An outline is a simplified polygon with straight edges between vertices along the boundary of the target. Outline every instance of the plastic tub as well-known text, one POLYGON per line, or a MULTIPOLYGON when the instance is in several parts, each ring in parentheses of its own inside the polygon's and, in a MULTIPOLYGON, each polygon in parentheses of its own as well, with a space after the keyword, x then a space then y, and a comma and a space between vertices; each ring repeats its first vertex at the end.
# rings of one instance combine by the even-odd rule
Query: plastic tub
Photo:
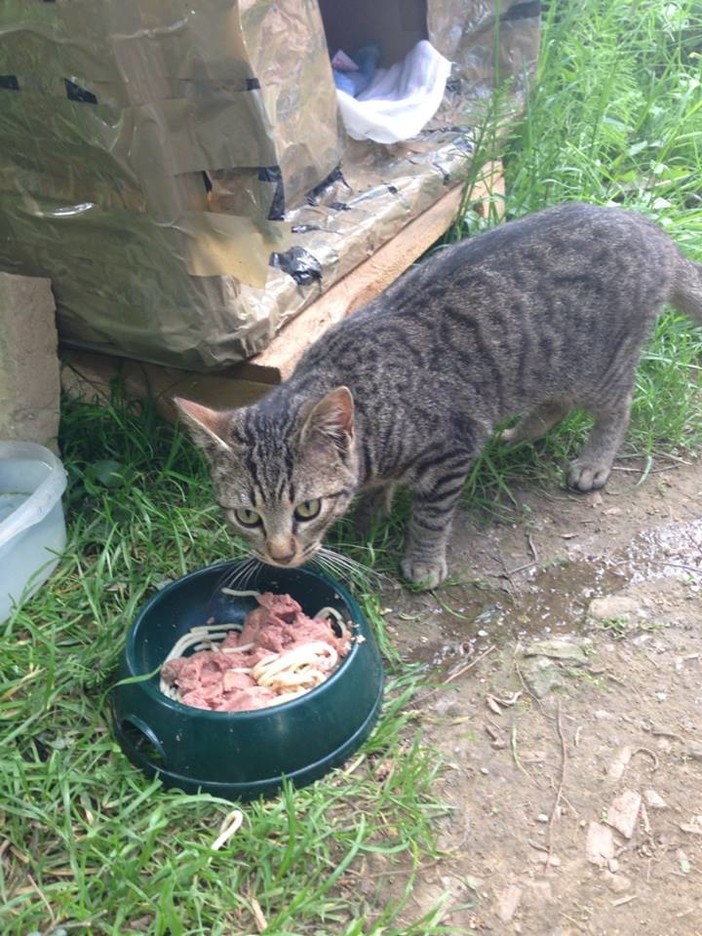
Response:
POLYGON ((233 800, 274 795, 285 776, 298 787, 312 782, 349 758, 371 731, 381 707, 384 674, 379 648, 358 604, 340 583, 311 568, 283 569, 261 566, 246 587, 292 595, 310 616, 326 605, 336 607, 354 626, 357 638, 350 653, 330 679, 296 699, 267 708, 240 712, 218 712, 188 707, 161 694, 157 670, 176 640, 194 626, 209 620, 239 624, 256 603, 253 598, 226 596, 220 589, 248 560, 209 566, 175 581, 153 596, 140 612, 129 630, 112 699, 114 728, 118 742, 131 761, 149 775, 159 774, 164 784, 192 793, 202 791, 233 800))
POLYGON ((66 486, 66 473, 60 461, 50 450, 36 443, 22 442, 0 442, 0 622, 8 618, 14 607, 34 593, 53 571, 66 544, 66 527, 61 498, 66 486))

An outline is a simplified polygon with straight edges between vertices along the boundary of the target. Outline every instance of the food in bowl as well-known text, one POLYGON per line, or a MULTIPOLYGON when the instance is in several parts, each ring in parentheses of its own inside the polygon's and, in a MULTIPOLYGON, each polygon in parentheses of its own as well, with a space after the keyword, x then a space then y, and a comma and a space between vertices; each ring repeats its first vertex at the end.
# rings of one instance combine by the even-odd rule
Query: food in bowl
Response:
POLYGON ((206 792, 219 797, 247 801, 277 793, 285 779, 298 787, 307 785, 343 763, 359 748, 374 726, 382 706, 384 679, 382 660, 374 632, 357 601, 344 584, 313 568, 280 569, 261 565, 251 572, 249 559, 227 561, 193 571, 156 591, 138 612, 127 633, 111 698, 111 716, 117 741, 131 762, 150 776, 158 775, 165 785, 191 793, 206 792), (237 597, 221 585, 241 580, 246 573, 248 590, 291 595, 312 618, 325 606, 332 606, 345 623, 351 621, 351 648, 334 673, 319 686, 283 704, 235 712, 212 711, 184 705, 162 693, 159 687, 159 672, 178 639, 211 619, 230 629, 243 627, 245 619, 257 603, 253 596, 237 597))
POLYGON ((168 697, 192 707, 222 712, 233 712, 264 708, 294 699, 324 682, 338 667, 341 661, 349 652, 354 638, 350 624, 345 623, 337 609, 324 607, 311 618, 304 613, 300 604, 291 595, 222 590, 237 597, 255 596, 259 606, 248 613, 242 628, 213 622, 193 628, 177 641, 165 660, 161 670, 160 689, 168 697), (185 655, 192 648, 194 653, 185 655))

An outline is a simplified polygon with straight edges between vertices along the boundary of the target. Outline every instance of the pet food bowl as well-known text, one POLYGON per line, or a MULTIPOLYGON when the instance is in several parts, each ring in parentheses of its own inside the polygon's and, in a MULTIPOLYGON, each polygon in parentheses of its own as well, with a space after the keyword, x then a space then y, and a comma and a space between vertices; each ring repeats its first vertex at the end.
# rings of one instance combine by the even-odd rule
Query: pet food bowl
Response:
POLYGON ((149 600, 130 627, 120 664, 119 679, 112 692, 112 713, 116 737, 127 758, 149 775, 159 775, 165 785, 191 793, 201 791, 233 800, 247 800, 274 793, 286 778, 299 787, 312 782, 349 758, 371 732, 382 702, 383 668, 377 643, 356 601, 339 583, 310 568, 280 569, 262 565, 247 582, 246 589, 291 595, 309 616, 330 605, 352 624, 355 638, 349 653, 328 680, 293 700, 261 709, 233 712, 221 712, 189 707, 160 693, 158 670, 176 641, 191 629, 214 619, 214 623, 241 625, 247 613, 257 606, 255 597, 234 597, 221 590, 245 563, 236 561, 200 569, 166 586, 149 600))
POLYGON ((66 526, 61 498, 66 486, 66 473, 60 461, 50 450, 36 443, 24 442, 0 442, 0 622, 9 617, 13 608, 36 591, 52 572, 66 543, 66 526))

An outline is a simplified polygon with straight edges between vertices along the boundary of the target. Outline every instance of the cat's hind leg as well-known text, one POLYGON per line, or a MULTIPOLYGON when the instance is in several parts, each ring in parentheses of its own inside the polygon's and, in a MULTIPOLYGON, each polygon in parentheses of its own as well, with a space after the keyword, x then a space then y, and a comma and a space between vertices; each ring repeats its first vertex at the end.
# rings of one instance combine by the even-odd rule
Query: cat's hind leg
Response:
POLYGON ((616 402, 608 404, 607 408, 594 412, 595 423, 580 455, 571 463, 567 476, 567 482, 570 487, 581 492, 586 492, 603 487, 610 475, 615 457, 624 439, 629 422, 632 394, 630 393, 616 402))
POLYGON ((561 401, 548 401, 525 413, 514 426, 501 432, 499 437, 501 442, 511 445, 540 438, 563 419, 569 411, 570 405, 561 401))

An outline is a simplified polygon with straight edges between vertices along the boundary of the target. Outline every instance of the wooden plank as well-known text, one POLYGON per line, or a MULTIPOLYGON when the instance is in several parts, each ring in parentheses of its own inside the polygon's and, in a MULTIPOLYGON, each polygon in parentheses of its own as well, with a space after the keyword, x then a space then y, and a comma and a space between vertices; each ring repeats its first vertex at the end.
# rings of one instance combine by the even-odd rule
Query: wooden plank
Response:
POLYGON ((504 180, 501 163, 495 161, 488 164, 470 192, 465 192, 462 185, 455 186, 421 215, 410 222, 369 258, 335 284, 310 306, 285 325, 265 349, 237 367, 237 372, 246 379, 274 383, 287 379, 303 352, 333 324, 376 297, 444 234, 454 222, 460 209, 477 202, 485 213, 493 206, 498 216, 502 217, 504 202, 504 180))

